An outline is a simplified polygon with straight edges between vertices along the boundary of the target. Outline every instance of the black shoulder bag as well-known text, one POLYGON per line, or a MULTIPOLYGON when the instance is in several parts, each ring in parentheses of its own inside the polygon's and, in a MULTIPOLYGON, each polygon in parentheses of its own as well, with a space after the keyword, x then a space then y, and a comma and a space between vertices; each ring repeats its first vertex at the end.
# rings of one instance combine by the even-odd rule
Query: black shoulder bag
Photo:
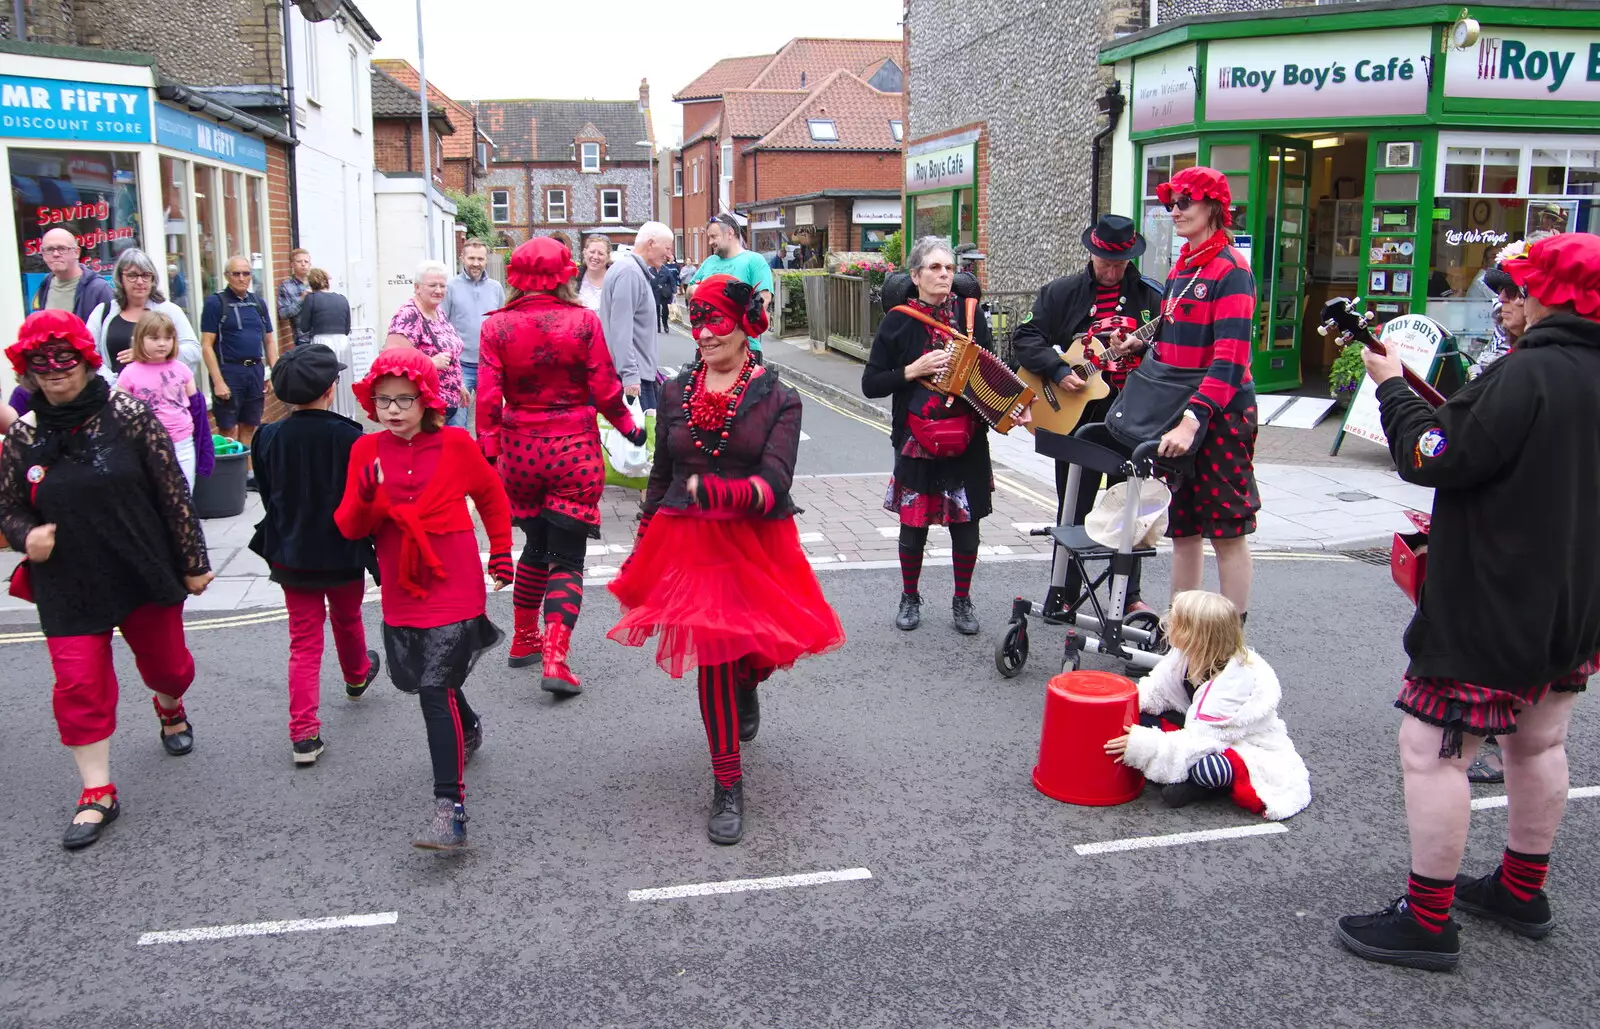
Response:
MULTIPOLYGON (((1208 368, 1180 368, 1159 362, 1152 347, 1151 351, 1129 375, 1107 414, 1105 424, 1110 434, 1127 447, 1133 448, 1145 442, 1158 439, 1177 425, 1196 390, 1207 374, 1208 368)), ((1201 274, 1198 269, 1177 298, 1163 307, 1162 318, 1167 320, 1201 274)))

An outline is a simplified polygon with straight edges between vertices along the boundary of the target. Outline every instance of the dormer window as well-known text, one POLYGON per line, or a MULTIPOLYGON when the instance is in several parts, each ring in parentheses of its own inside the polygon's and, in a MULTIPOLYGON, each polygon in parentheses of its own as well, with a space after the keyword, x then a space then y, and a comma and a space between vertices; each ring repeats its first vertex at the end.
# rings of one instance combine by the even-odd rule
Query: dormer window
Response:
POLYGON ((808 125, 812 141, 825 142, 839 141, 835 122, 831 119, 808 119, 808 125))
POLYGON ((598 173, 600 169, 600 144, 592 142, 581 143, 581 171, 585 173, 598 173))

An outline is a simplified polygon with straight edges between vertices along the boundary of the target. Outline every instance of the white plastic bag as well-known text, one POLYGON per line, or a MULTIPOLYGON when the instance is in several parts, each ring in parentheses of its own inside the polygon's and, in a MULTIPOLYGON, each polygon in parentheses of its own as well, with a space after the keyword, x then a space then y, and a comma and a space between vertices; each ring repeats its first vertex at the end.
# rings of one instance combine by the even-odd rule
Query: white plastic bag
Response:
MULTIPOLYGON (((648 474, 652 464, 648 446, 632 444, 623 433, 607 423, 602 432, 602 444, 608 462, 617 473, 628 478, 636 478, 648 474)), ((636 426, 643 428, 646 424, 645 416, 637 397, 625 397, 625 403, 636 426)))
MULTIPOLYGON (((1113 549, 1119 548, 1129 507, 1127 481, 1113 485, 1101 494, 1084 523, 1085 532, 1095 542, 1113 549)), ((1157 479, 1142 479, 1134 516, 1134 547, 1152 546, 1164 533, 1168 520, 1168 510, 1172 497, 1170 490, 1157 479)))

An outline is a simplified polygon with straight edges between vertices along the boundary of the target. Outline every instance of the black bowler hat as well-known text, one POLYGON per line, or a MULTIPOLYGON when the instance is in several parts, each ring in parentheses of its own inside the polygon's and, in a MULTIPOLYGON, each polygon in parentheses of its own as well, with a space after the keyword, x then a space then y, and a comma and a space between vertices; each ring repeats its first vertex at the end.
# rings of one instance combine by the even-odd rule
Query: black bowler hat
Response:
POLYGON ((1112 214, 1100 215, 1095 225, 1084 232, 1081 238, 1083 246, 1093 255, 1110 260, 1131 260, 1140 256, 1146 248, 1146 240, 1135 231, 1133 220, 1126 217, 1112 214))
POLYGON ((323 344, 305 344, 294 347, 281 356, 273 368, 271 377, 274 393, 284 403, 295 405, 307 404, 317 400, 338 380, 339 375, 347 366, 339 362, 333 350, 323 344))

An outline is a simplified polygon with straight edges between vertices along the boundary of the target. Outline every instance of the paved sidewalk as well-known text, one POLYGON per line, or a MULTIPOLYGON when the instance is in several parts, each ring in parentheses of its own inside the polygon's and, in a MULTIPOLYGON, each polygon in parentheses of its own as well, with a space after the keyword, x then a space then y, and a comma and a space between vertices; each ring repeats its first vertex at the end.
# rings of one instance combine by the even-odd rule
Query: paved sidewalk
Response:
MULTIPOLYGON (((1400 481, 1385 450, 1359 439, 1348 438, 1336 459, 1326 455, 1339 422, 1334 417, 1310 431, 1268 426, 1261 428, 1255 467, 1264 505, 1252 543, 1258 548, 1276 550, 1342 550, 1387 544, 1393 533, 1412 529, 1404 514, 1407 509, 1431 510, 1433 491, 1400 481)), ((799 386, 844 409, 888 424, 888 400, 867 400, 860 395, 861 362, 834 352, 813 352, 803 340, 770 342, 766 347, 767 362, 799 386)), ((1054 462, 1033 452, 1031 434, 1019 427, 1004 439, 990 438, 995 462, 1030 482, 1036 491, 1054 497, 1054 462)))

